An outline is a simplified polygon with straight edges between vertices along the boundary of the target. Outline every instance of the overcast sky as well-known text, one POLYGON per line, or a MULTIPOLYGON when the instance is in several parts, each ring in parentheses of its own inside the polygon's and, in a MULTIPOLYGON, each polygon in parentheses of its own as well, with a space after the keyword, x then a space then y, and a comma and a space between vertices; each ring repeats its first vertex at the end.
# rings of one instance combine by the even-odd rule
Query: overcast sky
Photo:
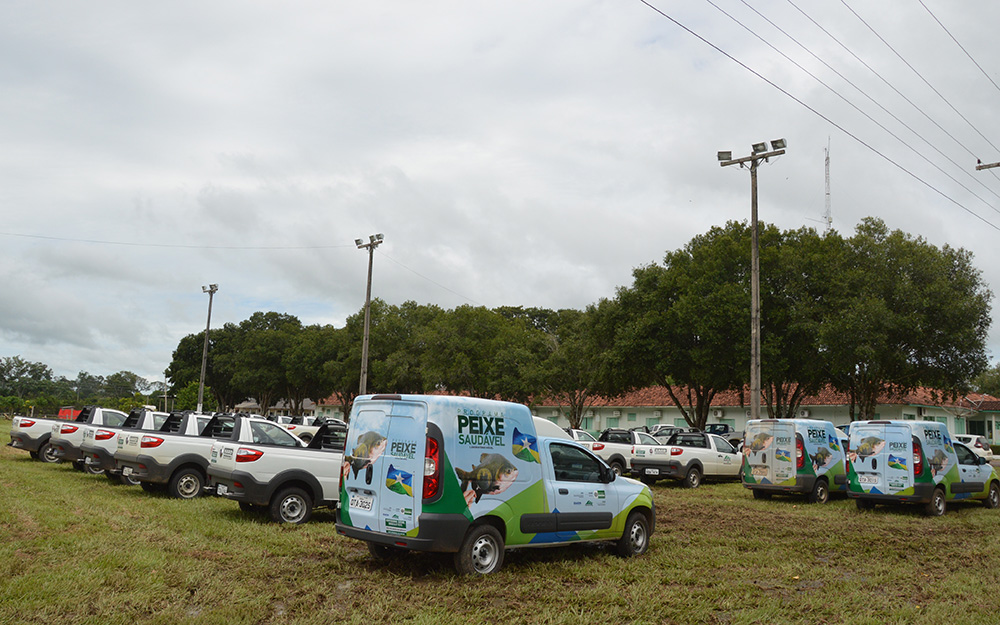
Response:
MULTIPOLYGON (((126 369, 159 381, 180 338, 204 329, 208 300, 201 287, 216 282, 212 327, 270 310, 337 327, 363 307, 368 256, 353 240, 384 232, 385 241, 375 254, 373 295, 391 303, 582 308, 630 284, 632 268, 657 261, 716 224, 749 219, 749 172, 717 163, 719 149, 747 156, 753 143, 784 137, 789 150, 759 169, 760 218, 782 228, 825 227, 824 151, 829 143, 833 228, 849 236, 863 217, 872 216, 932 243, 967 248, 992 289, 1000 290, 1000 169, 975 171, 976 160, 1000 162, 1000 65, 995 48, 1000 3, 922 1, 845 2, 696 0, 330 2, 240 2, 5 2, 0 8, 0 327, 0 354, 47 363, 57 375, 106 375, 126 369)), ((1000 356, 1000 327, 989 338, 992 358, 1000 356)))

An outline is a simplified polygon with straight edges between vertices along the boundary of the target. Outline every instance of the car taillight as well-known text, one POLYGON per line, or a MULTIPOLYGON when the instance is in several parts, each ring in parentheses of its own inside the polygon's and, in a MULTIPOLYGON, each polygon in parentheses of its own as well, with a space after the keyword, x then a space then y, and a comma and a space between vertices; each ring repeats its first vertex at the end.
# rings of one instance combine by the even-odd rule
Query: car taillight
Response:
POLYGON ((34 426, 35 421, 28 419, 22 419, 17 423, 14 424, 20 426, 18 427, 26 428, 34 426))
POLYGON ((592 450, 594 451, 598 451, 603 450, 605 446, 603 443, 599 442, 595 442, 593 445, 592 450))
POLYGON ((95 440, 109 440, 113 438, 117 434, 113 431, 105 430, 98 430, 95 434, 95 440))
POLYGON ((918 439, 914 437, 912 442, 913 446, 913 458, 914 476, 917 477, 923 475, 923 460, 922 447, 918 439))
POLYGON ((975 447, 982 449, 984 448, 984 446, 980 440, 977 440, 975 443, 975 447))
POLYGON ((423 499, 431 499, 437 496, 440 488, 440 459, 439 444, 436 439, 428 436, 426 442, 423 484, 423 499))
POLYGON ((670 451, 670 455, 673 456, 677 456, 682 454, 683 452, 683 448, 677 447, 672 447, 670 451))
POLYGON ((78 430, 78 426, 70 425, 62 425, 60 429, 60 434, 67 434, 72 433, 78 430))
POLYGON ((805 460, 804 445, 802 439, 796 439, 796 463, 798 470, 804 467, 805 460))
POLYGON ((159 437, 153 436, 143 436, 140 441, 140 448, 154 448, 160 446, 164 441, 164 439, 159 437))
POLYGON ((245 462, 253 462, 263 456, 263 452, 255 449, 245 448, 239 448, 236 453, 235 461, 238 463, 245 462))

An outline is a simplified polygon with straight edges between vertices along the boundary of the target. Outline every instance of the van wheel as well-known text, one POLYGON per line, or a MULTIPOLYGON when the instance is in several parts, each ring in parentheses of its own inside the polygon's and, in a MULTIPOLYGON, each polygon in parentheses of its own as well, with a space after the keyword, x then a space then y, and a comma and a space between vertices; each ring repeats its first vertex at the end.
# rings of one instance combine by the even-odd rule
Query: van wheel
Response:
POLYGON ((647 519, 642 513, 637 510, 633 510, 629 515, 626 522, 624 532, 616 544, 616 551, 619 556, 624 557, 629 557, 643 554, 648 549, 649 541, 649 536, 647 519))
POLYGON ((624 468, 623 464, 616 460, 609 463, 609 465, 616 477, 620 477, 623 474, 624 468))
POLYGON ((192 499, 200 495, 203 487, 203 479, 201 474, 198 470, 191 468, 182 468, 176 472, 171 478, 168 487, 168 493, 173 497, 183 499, 192 499))
POLYGON ((857 498, 859 499, 855 499, 857 510, 871 510, 875 508, 876 502, 866 499, 857 498))
POLYGON ((1000 485, 995 481, 990 484, 990 485, 987 497, 984 503, 987 508, 994 509, 1000 507, 1000 485))
POLYGON ((944 491, 940 488, 936 488, 930 501, 925 505, 924 512, 925 516, 942 516, 944 513, 946 508, 946 504, 944 491))
POLYGON ((272 499, 269 510, 271 520, 277 523, 302 524, 310 520, 312 512, 312 499, 302 488, 290 487, 280 492, 272 499))
POLYGON ((767 500, 771 499, 772 493, 765 491, 757 489, 753 489, 752 492, 754 499, 763 500, 767 500))
POLYGON ((688 472, 684 480, 685 486, 692 489, 700 486, 702 479, 702 472, 696 467, 692 467, 688 472))
POLYGON ((829 500, 829 489, 825 480, 820 479, 815 482, 813 489, 808 498, 809 503, 824 504, 829 500))
POLYGON ((392 546, 371 542, 367 542, 368 549, 371 556, 375 559, 383 562, 392 560, 403 554, 403 550, 392 546))
POLYGON ((58 463, 62 460, 59 456, 55 455, 55 449, 50 443, 46 442, 38 449, 38 456, 41 461, 45 463, 58 463))
POLYGON ((488 574, 498 571, 503 563, 504 549, 504 541, 498 530, 491 525, 485 524, 471 528, 464 540, 460 549, 454 556, 455 567, 460 575, 488 574))

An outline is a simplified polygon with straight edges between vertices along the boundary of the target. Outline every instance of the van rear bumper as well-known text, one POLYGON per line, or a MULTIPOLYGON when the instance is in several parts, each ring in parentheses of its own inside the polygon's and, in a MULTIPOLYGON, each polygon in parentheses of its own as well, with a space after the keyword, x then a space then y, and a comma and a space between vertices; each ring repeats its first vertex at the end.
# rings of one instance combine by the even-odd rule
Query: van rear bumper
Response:
POLYGON ((418 521, 420 530, 417 537, 398 536, 345 525, 340 522, 338 511, 337 533, 348 537, 378 544, 394 546, 417 551, 438 552, 458 552, 471 523, 468 518, 461 514, 421 514, 418 521))
POLYGON ((867 500, 879 503, 926 503, 930 501, 937 484, 929 483, 920 483, 914 485, 914 492, 908 495, 869 493, 857 492, 849 490, 848 495, 850 498, 867 500))

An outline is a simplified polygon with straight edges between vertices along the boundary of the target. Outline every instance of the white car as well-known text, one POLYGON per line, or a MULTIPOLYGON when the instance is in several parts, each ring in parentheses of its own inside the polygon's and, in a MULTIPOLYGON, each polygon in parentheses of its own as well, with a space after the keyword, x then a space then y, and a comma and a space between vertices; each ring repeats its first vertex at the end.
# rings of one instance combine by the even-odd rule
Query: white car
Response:
POLYGON ((566 431, 572 439, 588 449, 593 449, 593 444, 598 440, 587 431, 579 429, 567 428, 566 431))
POLYGON ((983 457, 990 461, 994 460, 994 455, 988 441, 984 436, 978 435, 953 435, 954 440, 965 445, 978 456, 983 457))

